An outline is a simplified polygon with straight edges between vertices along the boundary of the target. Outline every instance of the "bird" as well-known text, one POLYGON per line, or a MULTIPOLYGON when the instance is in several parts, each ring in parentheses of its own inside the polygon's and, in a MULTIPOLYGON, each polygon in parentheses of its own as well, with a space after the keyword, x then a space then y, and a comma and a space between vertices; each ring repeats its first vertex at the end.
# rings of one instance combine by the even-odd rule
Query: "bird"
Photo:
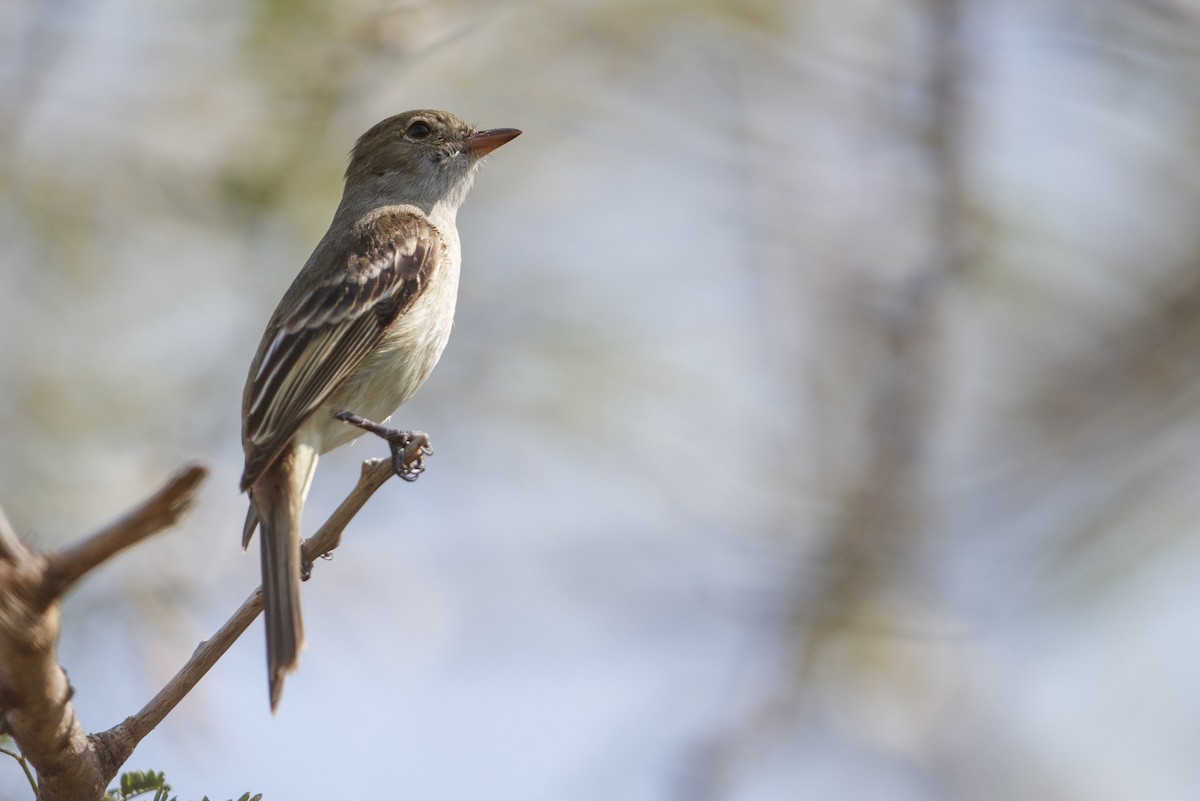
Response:
POLYGON ((301 579, 301 514, 319 456, 370 431, 388 437, 396 470, 411 480, 419 470, 402 464, 396 447, 410 441, 409 432, 387 430, 381 423, 414 394, 430 374, 447 344, 455 311, 462 251, 455 216, 471 187, 483 157, 522 133, 514 128, 479 129, 446 110, 417 109, 392 116, 367 129, 351 150, 342 196, 329 227, 270 317, 248 372, 242 400, 242 438, 245 460, 239 487, 250 496, 242 544, 247 549, 257 526, 260 538, 269 699, 272 713, 278 708, 285 677, 297 668, 304 641, 299 592, 301 579))

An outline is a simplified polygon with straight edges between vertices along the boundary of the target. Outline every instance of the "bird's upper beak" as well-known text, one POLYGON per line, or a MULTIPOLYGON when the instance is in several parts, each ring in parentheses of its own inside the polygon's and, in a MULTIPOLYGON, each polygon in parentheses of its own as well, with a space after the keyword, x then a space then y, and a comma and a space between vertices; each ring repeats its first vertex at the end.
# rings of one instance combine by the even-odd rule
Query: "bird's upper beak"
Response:
POLYGON ((464 140, 464 149, 476 157, 482 157, 521 134, 521 130, 510 128, 498 128, 474 132, 464 140))

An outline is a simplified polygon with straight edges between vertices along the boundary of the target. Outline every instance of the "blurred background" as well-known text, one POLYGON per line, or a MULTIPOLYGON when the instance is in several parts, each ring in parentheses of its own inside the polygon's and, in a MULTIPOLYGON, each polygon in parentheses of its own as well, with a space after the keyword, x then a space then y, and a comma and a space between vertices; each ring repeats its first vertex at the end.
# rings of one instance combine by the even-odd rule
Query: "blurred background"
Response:
MULTIPOLYGON (((273 1, 6 0, 0 11, 0 501, 21 534, 47 549, 72 541, 136 504, 190 457, 213 469, 198 506, 182 526, 108 565, 69 599, 60 652, 85 729, 103 730, 139 708, 258 583, 258 553, 240 553, 240 390, 266 318, 332 217, 350 144, 373 122, 410 107, 445 107, 485 127, 518 126, 526 133, 491 157, 459 218, 466 257, 455 333, 435 375, 394 421, 430 432, 436 452, 420 482, 386 484, 304 589, 308 647, 274 718, 268 711, 261 625, 256 624, 126 766, 163 770, 181 798, 399 798, 533 801, 855 799, 1196 799, 1200 787, 1200 117, 1200 3, 1195 0, 753 0, 273 1)), ((354 483, 361 459, 384 454, 370 438, 323 460, 305 519, 310 532, 354 483)), ((0 761, 0 799, 29 798, 19 767, 0 761)))

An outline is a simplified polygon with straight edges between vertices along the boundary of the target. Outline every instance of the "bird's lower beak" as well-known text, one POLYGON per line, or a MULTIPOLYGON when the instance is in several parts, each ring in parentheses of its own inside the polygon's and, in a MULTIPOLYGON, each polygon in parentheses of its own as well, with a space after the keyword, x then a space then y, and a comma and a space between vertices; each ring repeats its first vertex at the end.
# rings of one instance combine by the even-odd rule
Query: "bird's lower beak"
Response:
POLYGON ((510 128, 499 128, 475 132, 466 138, 464 143, 465 149, 473 155, 479 157, 487 154, 521 134, 521 130, 510 128))

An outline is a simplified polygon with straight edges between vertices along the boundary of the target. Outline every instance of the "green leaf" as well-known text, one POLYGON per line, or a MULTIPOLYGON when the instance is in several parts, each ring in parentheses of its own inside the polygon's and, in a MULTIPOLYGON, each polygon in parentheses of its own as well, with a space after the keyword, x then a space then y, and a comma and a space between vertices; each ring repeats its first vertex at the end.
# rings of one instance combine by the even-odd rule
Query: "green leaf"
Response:
MULTIPOLYGON (((130 771, 121 774, 119 781, 120 789, 109 788, 104 797, 104 801, 128 801, 142 795, 153 792, 152 801, 178 801, 178 797, 170 795, 171 786, 166 782, 164 773, 151 771, 130 771)), ((262 793, 253 795, 248 792, 239 797, 239 801, 261 801, 262 793)), ((204 796, 202 801, 209 801, 208 796, 204 796)))
POLYGON ((125 801, 149 793, 154 793, 153 801, 168 801, 170 785, 166 783, 164 773, 152 771, 129 771, 121 774, 119 781, 119 790, 110 789, 106 795, 106 799, 110 798, 114 801, 125 801))

